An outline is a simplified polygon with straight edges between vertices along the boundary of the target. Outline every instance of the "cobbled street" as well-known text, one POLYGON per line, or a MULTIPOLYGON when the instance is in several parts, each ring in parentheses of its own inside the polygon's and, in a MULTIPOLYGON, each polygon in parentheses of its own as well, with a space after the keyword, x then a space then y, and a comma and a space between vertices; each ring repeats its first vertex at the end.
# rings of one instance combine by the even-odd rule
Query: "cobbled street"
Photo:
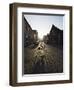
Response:
POLYGON ((45 44, 43 41, 39 41, 38 45, 34 47, 33 46, 33 45, 30 46, 24 49, 24 74, 32 74, 47 73, 59 73, 63 72, 63 50, 59 48, 55 47, 54 47, 50 45, 45 44))

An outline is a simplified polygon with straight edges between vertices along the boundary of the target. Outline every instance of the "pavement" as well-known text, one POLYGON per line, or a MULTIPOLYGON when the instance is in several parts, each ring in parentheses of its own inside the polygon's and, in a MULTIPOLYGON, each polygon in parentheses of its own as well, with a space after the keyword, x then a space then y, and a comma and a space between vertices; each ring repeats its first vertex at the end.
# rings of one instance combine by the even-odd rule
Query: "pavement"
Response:
POLYGON ((43 41, 39 41, 39 44, 35 47, 34 48, 28 47, 24 49, 24 74, 34 74, 49 73, 62 73, 63 71, 63 49, 61 49, 54 47, 50 45, 45 44, 43 41))

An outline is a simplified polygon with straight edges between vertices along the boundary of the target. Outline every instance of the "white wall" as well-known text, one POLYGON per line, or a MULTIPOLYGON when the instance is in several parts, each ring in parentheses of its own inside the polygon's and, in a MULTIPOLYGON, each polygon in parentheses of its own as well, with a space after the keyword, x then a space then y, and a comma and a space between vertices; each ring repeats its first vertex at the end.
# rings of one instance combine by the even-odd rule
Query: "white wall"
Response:
MULTIPOLYGON (((5 89, 10 90, 60 90, 58 89, 63 90, 73 90, 74 88, 74 80, 73 78, 73 83, 69 84, 64 84, 50 85, 35 86, 18 87, 13 87, 9 86, 8 82, 9 84, 9 3, 10 3, 14 2, 14 0, 0 0, 0 90, 7 90, 5 89)), ((15 0, 15 3, 16 2, 33 3, 38 3, 43 4, 41 3, 46 4, 51 4, 55 5, 53 4, 60 5, 72 5, 73 7, 73 11, 74 9, 74 0, 15 0)), ((74 22, 74 17, 73 19, 74 22)), ((74 12, 73 15, 74 16, 74 12)), ((72 25, 74 26, 74 24, 72 25)), ((74 27, 72 28, 74 29, 74 27)), ((74 63, 72 64, 74 65, 74 63)), ((74 66, 72 67, 74 68, 74 66)))

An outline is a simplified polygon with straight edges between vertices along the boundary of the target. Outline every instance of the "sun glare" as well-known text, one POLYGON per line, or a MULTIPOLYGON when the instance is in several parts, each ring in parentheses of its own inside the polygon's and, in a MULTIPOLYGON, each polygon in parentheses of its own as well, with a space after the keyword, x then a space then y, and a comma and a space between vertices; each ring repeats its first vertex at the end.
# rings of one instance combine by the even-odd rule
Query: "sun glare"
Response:
POLYGON ((43 28, 37 30, 38 34, 38 37, 41 41, 45 35, 47 35, 48 32, 49 34, 52 27, 52 25, 48 26, 48 27, 47 31, 45 28, 43 28))
POLYGON ((42 40, 44 35, 43 33, 38 31, 38 38, 42 40))

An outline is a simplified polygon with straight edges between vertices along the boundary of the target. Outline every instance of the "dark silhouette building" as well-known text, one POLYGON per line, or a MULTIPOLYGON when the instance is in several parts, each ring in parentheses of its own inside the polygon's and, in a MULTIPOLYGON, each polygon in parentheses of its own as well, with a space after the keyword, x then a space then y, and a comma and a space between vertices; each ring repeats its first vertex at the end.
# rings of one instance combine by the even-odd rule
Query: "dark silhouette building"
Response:
POLYGON ((26 47, 36 42, 38 37, 38 32, 36 30, 32 30, 32 29, 28 22, 25 18, 24 16, 24 47, 26 47))
POLYGON ((53 24, 50 32, 51 33, 49 33, 45 36, 44 37, 44 42, 47 44, 58 47, 62 48, 63 46, 63 30, 61 30, 54 25, 53 24))

